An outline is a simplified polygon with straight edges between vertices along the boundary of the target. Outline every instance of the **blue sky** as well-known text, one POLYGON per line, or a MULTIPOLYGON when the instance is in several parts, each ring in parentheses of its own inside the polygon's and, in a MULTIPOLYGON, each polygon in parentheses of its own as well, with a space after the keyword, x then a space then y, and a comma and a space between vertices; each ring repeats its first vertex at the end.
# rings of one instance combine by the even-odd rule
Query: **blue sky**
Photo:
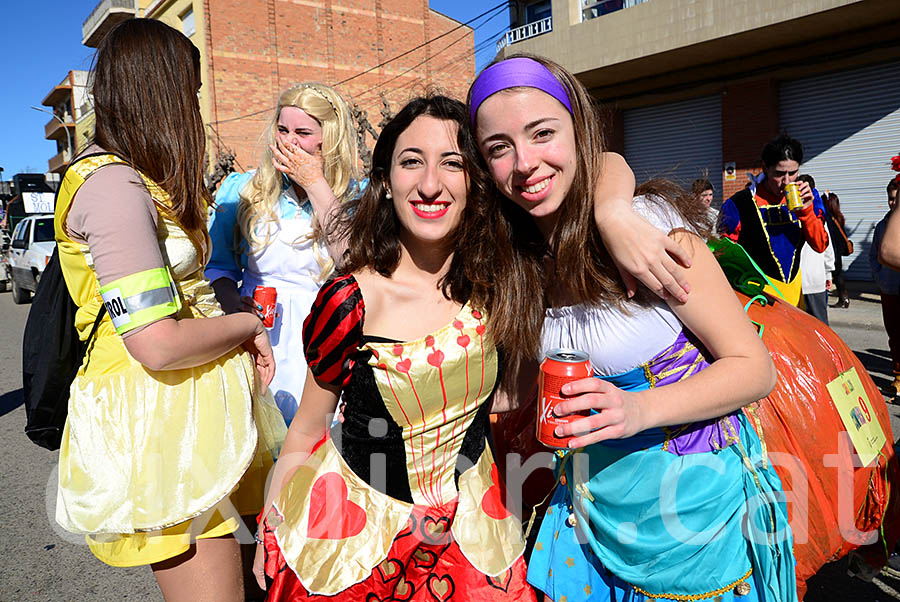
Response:
MULTIPOLYGON (((0 96, 0 165, 3 169, 2 178, 8 181, 14 174, 27 171, 44 172, 47 168, 47 160, 56 153, 55 142, 44 139, 44 126, 52 118, 48 115, 31 109, 31 105, 38 106, 53 86, 61 81, 70 69, 89 69, 93 50, 81 45, 81 26, 99 0, 32 0, 28 2, 3 2, 1 12, 5 35, 0 36, 0 71, 3 81, 3 89, 0 96)), ((481 19, 475 23, 476 64, 480 68, 494 56, 493 42, 508 25, 508 13, 504 10, 495 17, 481 19)), ((432 8, 462 22, 466 22, 498 4, 501 0, 430 0, 432 8)))

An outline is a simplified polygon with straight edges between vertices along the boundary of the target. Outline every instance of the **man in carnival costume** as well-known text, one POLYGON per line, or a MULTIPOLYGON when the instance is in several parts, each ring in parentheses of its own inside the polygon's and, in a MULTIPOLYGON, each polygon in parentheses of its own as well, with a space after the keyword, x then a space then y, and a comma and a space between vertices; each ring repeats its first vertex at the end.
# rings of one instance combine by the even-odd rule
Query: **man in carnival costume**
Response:
POLYGON ((796 180, 803 157, 803 150, 800 142, 786 135, 781 135, 764 146, 762 153, 763 173, 752 181, 749 187, 737 193, 726 201, 721 208, 719 227, 722 233, 742 246, 770 280, 770 291, 794 305, 798 304, 801 294, 800 255, 803 244, 808 243, 815 252, 823 252, 829 243, 824 221, 824 208, 807 183, 796 180), (798 186, 798 191, 803 204, 799 209, 789 211, 785 196, 785 185, 795 182, 798 186))

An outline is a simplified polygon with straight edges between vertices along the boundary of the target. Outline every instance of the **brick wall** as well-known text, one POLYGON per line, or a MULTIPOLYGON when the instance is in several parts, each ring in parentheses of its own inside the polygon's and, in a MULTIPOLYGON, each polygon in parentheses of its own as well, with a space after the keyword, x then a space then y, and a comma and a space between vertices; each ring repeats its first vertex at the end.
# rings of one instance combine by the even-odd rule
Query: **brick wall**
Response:
MULTIPOLYGON (((297 82, 314 81, 335 85, 348 101, 356 101, 377 130, 382 106, 380 93, 384 93, 394 113, 411 97, 436 87, 462 99, 474 75, 474 36, 467 26, 364 75, 359 74, 460 25, 455 21, 428 9, 428 0, 205 0, 208 58, 211 80, 212 127, 217 133, 219 143, 235 151, 240 170, 256 167, 260 153, 259 140, 281 91, 297 82)), ((216 133, 210 140, 211 152, 216 150, 216 133)))
POLYGON ((723 92, 722 103, 722 153, 723 163, 736 162, 736 180, 726 181, 723 167, 721 185, 724 200, 736 192, 745 187, 747 180, 745 172, 760 173, 762 169, 760 157, 763 146, 778 134, 779 129, 778 112, 778 93, 777 82, 771 79, 760 79, 751 81, 729 84, 723 92))

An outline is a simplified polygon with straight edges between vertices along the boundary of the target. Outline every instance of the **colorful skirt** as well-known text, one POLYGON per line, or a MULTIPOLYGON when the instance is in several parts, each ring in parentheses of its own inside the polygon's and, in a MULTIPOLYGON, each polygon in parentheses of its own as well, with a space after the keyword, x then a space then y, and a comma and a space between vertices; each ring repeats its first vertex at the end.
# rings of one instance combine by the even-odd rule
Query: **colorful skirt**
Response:
POLYGON ((367 578, 335 595, 310 594, 286 562, 277 543, 269 514, 262 524, 265 544, 265 568, 267 583, 267 601, 272 602, 312 600, 359 602, 400 601, 428 602, 513 601, 536 601, 534 590, 525 582, 526 570, 524 560, 520 558, 502 574, 495 576, 486 575, 472 566, 453 539, 450 529, 456 510, 456 502, 439 507, 415 506, 406 527, 395 539, 385 559, 375 567, 367 578))
MULTIPOLYGON (((760 440, 740 413, 692 424, 650 429, 627 439, 604 441, 570 453, 560 460, 560 484, 546 513, 529 562, 528 581, 556 602, 594 601, 695 600, 797 602, 792 541, 780 478, 763 454, 760 440)), ((604 378, 623 390, 638 391, 679 381, 707 367, 701 353, 681 334, 673 345, 648 362, 628 372, 604 378)))

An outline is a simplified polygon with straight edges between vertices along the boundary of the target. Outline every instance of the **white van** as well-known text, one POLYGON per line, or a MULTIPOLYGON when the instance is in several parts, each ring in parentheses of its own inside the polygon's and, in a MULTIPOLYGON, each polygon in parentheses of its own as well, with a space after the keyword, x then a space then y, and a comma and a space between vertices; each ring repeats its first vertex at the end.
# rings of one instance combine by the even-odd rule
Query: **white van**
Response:
POLYGON ((10 277, 13 301, 17 304, 22 304, 30 301, 32 293, 35 291, 41 275, 49 260, 56 245, 54 233, 54 216, 50 214, 28 216, 19 223, 13 232, 7 258, 7 269, 10 277))

